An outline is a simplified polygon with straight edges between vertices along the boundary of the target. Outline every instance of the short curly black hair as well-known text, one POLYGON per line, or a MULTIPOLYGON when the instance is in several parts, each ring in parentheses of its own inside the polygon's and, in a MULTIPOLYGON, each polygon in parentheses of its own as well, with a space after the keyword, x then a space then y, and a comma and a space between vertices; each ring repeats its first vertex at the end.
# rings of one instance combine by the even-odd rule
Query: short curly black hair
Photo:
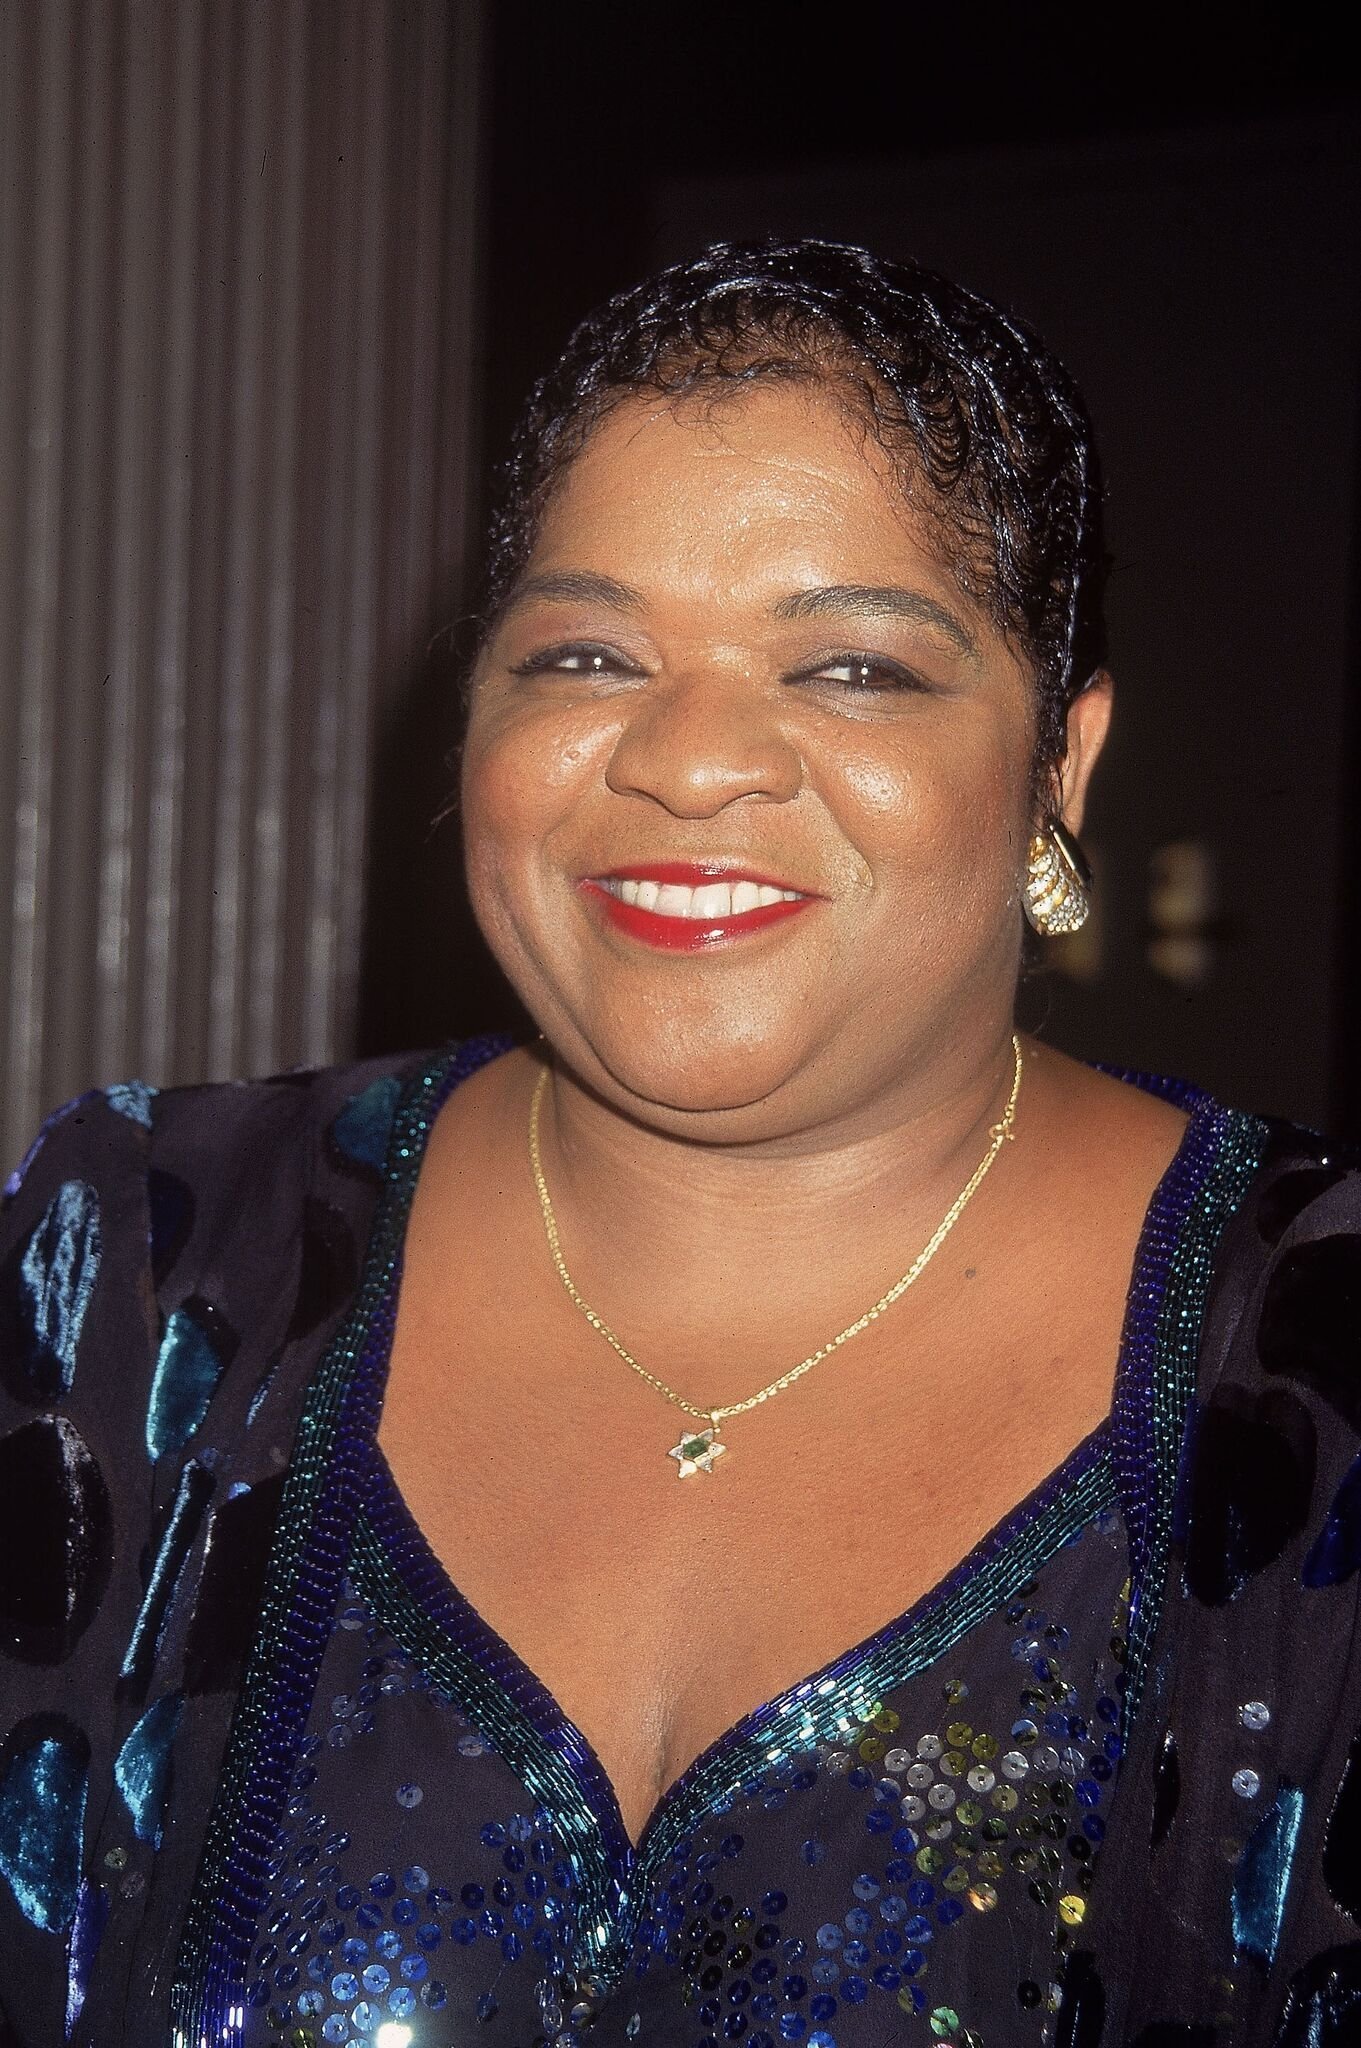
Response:
POLYGON ((862 248, 814 239, 717 244, 617 295, 583 320, 552 367, 534 385, 515 431, 491 531, 482 616, 484 635, 528 561, 543 513, 556 484, 604 415, 632 395, 716 392, 721 383, 794 378, 834 384, 851 398, 909 487, 923 476, 934 489, 927 499, 952 569, 1033 667, 1037 692, 1036 766, 1049 770, 1064 757, 1066 708, 1102 664, 1105 648, 1102 596, 1106 565, 1098 462, 1086 408, 1066 368, 1024 324, 997 305, 918 265, 882 260, 862 248))

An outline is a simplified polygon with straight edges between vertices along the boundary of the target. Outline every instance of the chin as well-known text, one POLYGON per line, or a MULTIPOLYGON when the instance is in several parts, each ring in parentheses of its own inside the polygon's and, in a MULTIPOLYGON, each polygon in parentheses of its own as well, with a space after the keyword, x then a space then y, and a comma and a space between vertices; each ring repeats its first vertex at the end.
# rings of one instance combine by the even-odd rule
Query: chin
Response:
POLYGON ((794 1047, 788 1033, 768 1026, 753 1033, 716 1020, 696 1029, 693 1023, 668 1019, 640 1029, 636 1018, 629 1029, 616 1024, 582 1032, 593 1060, 609 1083, 636 1104, 684 1118, 709 1117, 746 1122, 784 1088, 802 1064, 803 1047, 794 1047))

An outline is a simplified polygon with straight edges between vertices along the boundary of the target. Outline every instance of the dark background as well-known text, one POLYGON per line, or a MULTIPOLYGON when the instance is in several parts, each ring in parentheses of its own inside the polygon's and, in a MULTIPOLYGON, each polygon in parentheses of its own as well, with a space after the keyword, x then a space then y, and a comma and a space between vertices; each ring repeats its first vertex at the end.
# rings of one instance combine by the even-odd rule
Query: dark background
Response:
MULTIPOLYGON (((1360 1013, 1347 970, 1361 938, 1361 838, 1350 796, 1361 757, 1357 694, 1357 383, 1361 360, 1356 77, 1320 18, 1237 15, 1215 47, 1191 46, 1183 24, 1138 13, 899 14, 890 32, 865 10, 700 9, 637 20, 614 8, 511 3, 492 8, 483 163, 479 438, 484 512, 519 400, 583 311, 622 284, 721 235, 821 233, 934 263, 1028 316, 1065 355, 1088 393, 1105 457, 1114 570, 1110 608, 1119 723, 1090 823, 1100 882, 1100 954, 1069 973, 1062 952, 1025 992, 1025 1019, 1079 1054, 1187 1073, 1233 1100, 1361 1134, 1360 1013), (1178 979, 1154 968, 1159 913, 1149 883, 1165 847, 1189 843, 1209 862, 1214 892, 1193 920, 1201 977, 1178 979)), ((449 795, 460 637, 452 632, 421 664, 380 754, 363 1039, 376 1050, 515 1019, 449 882, 457 860, 457 820, 428 826, 449 795)))

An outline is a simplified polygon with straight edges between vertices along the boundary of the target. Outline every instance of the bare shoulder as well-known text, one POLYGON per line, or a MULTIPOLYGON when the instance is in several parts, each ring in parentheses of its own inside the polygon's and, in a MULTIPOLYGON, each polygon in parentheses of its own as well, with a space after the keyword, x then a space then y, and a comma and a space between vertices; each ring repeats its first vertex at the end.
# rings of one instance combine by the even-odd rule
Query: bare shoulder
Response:
POLYGON ((521 1139, 525 1110, 539 1063, 530 1049, 515 1046, 479 1067, 459 1084, 440 1110, 430 1134, 422 1164, 421 1179, 428 1193, 435 1186, 448 1195, 459 1182, 468 1181, 486 1191, 488 1162, 513 1156, 518 1163, 521 1139))
POLYGON ((1158 1094, 1048 1046, 1029 1040, 1024 1047, 1032 1072, 1041 1067, 1077 1112, 1126 1129, 1181 1133, 1188 1119, 1185 1111, 1158 1094))
POLYGON ((541 1060, 535 1048, 520 1046, 497 1055, 463 1079, 438 1112, 423 1153, 407 1231, 403 1289, 410 1325, 419 1308, 421 1317, 447 1321, 449 1301, 461 1295, 467 1315, 475 1302, 491 1303, 497 1292, 497 1276, 509 1271, 534 1273, 538 1266, 538 1218, 531 1189, 528 1147, 528 1111, 541 1060))
POLYGON ((1126 1188, 1132 1198, 1146 1201, 1178 1151, 1189 1118, 1183 1109, 1142 1087, 1115 1078, 1050 1047, 1028 1041, 1025 1048, 1028 1080, 1036 1110, 1036 1149, 1041 1158, 1062 1169, 1067 1184, 1112 1190, 1126 1188))

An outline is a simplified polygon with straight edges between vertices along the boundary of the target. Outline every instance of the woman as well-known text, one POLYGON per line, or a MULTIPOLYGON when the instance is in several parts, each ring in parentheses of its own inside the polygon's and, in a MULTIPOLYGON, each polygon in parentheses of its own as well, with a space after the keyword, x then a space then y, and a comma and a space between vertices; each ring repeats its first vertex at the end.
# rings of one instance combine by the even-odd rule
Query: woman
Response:
POLYGON ((462 770, 469 883, 480 924, 544 1037, 235 1087, 94 1094, 54 1119, 11 1191, 4 1293, 4 1745, 0 1781, 0 1993, 13 2041, 117 2043, 716 2043, 1277 2044, 1361 2040, 1361 1779, 1351 1770, 1359 1520, 1355 1176, 1312 1138, 1220 1107, 1189 1084, 1099 1073, 1012 1033, 1023 924, 1072 929, 1086 902, 1076 836, 1112 702, 1101 660, 1099 490, 1085 415, 1061 367, 1008 316, 933 276, 833 245, 719 247, 615 300, 581 328, 527 409, 497 527, 462 770))

